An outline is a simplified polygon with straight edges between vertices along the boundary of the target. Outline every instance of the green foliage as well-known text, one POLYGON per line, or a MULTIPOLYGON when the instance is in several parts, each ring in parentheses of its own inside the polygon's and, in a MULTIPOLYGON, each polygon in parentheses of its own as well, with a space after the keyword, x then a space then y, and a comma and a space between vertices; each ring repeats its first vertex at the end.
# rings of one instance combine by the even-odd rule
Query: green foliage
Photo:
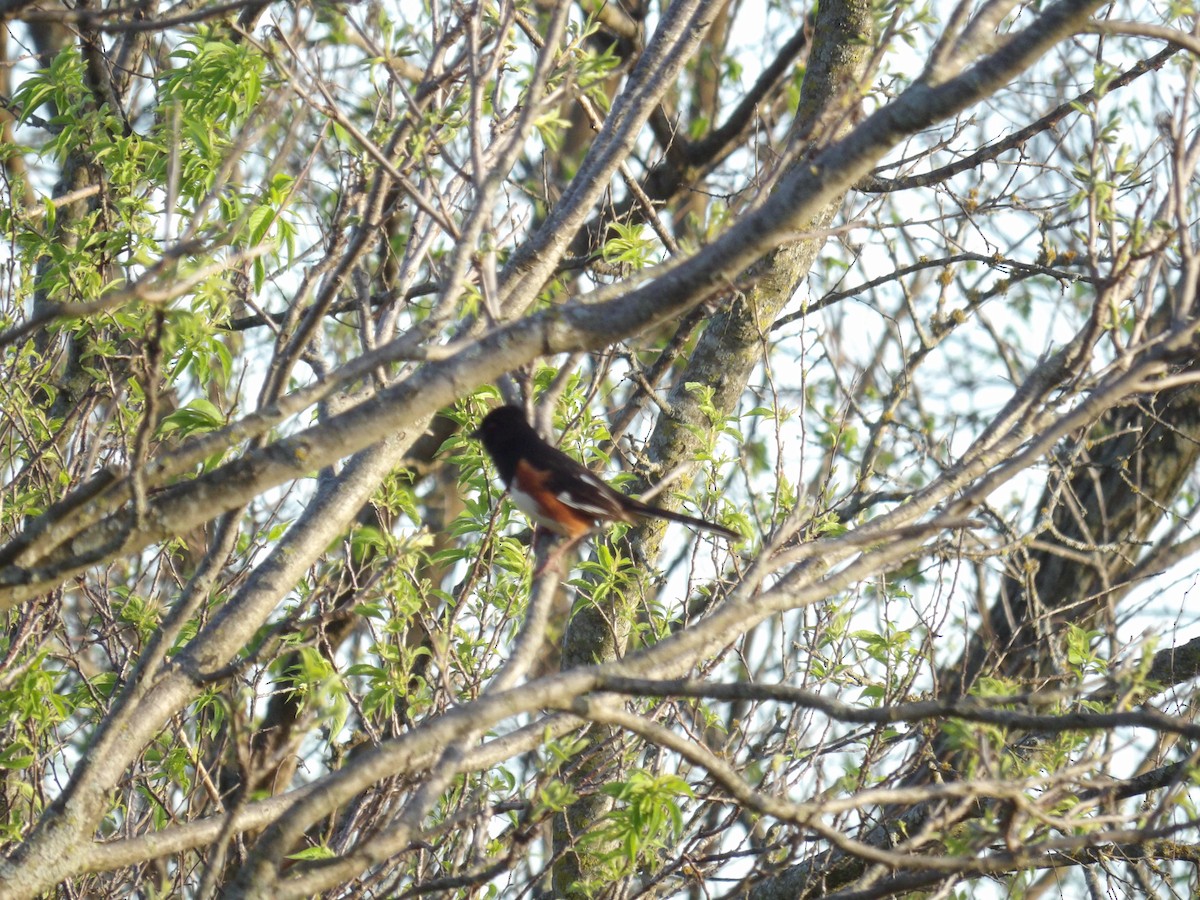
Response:
POLYGON ((862 696, 880 705, 894 701, 910 680, 914 669, 919 669, 923 659, 919 642, 915 633, 911 630, 894 628, 887 622, 879 631, 861 630, 850 632, 849 637, 853 646, 861 653, 879 665, 881 678, 863 688, 862 696))
MULTIPOLYGON (((1144 177, 1132 148, 1121 139, 1127 124, 1119 112, 1114 112, 1102 118, 1094 107, 1076 104, 1075 109, 1092 123, 1095 140, 1082 149, 1071 171, 1071 175, 1080 188, 1068 200, 1071 210, 1090 207, 1097 223, 1108 230, 1119 223, 1134 220, 1129 211, 1123 213, 1119 201, 1141 183, 1144 177)), ((1097 71, 1098 85, 1114 73, 1108 71, 1097 71)))
POLYGON ((854 426, 848 424, 845 416, 840 414, 832 405, 826 405, 816 436, 822 447, 844 454, 849 454, 859 447, 860 440, 858 429, 854 426))
POLYGON ((43 736, 68 718, 72 709, 63 689, 63 672, 50 667, 47 654, 39 654, 12 683, 10 687, 0 693, 0 722, 17 721, 24 723, 28 733, 35 737, 43 736))
POLYGON ((143 642, 151 639, 161 620, 161 610, 155 602, 147 598, 131 592, 126 587, 120 587, 115 592, 120 600, 116 605, 120 620, 132 626, 143 642))
POLYGON ((88 94, 83 82, 84 66, 82 58, 76 45, 69 43, 54 57, 49 66, 32 73, 22 81, 13 94, 13 105, 19 110, 18 123, 25 123, 46 103, 56 112, 51 124, 59 126, 46 148, 61 160, 67 158, 62 150, 76 145, 74 130, 78 125, 73 120, 86 103, 88 94))
POLYGON ((547 732, 544 737, 541 749, 540 770, 548 775, 553 775, 585 751, 589 745, 589 740, 581 735, 569 735, 563 738, 555 739, 547 732))
POLYGON ((540 816, 549 813, 561 813, 578 801, 579 796, 570 784, 553 778, 544 785, 538 796, 535 814, 540 816))
POLYGON ((390 640, 376 644, 372 647, 374 663, 355 663, 347 668, 346 676, 364 680, 365 686, 361 701, 364 714, 386 721, 402 709, 417 714, 423 711, 427 686, 421 676, 414 674, 419 658, 432 656, 429 648, 407 646, 398 634, 390 640), (399 707, 398 701, 402 701, 404 705, 399 707))
POLYGON ((562 139, 570 123, 556 112, 551 111, 543 114, 535 119, 534 125, 539 135, 549 150, 558 151, 562 149, 562 139))
POLYGON ((602 249, 602 256, 606 263, 628 266, 635 270, 643 268, 652 263, 661 251, 661 245, 656 239, 646 236, 646 227, 640 223, 625 223, 615 222, 609 224, 609 231, 613 234, 606 241, 602 249))
POLYGON ((222 291, 211 291, 203 287, 191 300, 192 309, 172 309, 166 313, 167 328, 164 337, 164 351, 168 358, 166 380, 173 385, 188 377, 196 385, 211 390, 223 390, 230 384, 234 369, 234 358, 226 337, 214 331, 213 325, 228 318, 228 296, 222 291))
POLYGON ((1103 632, 1093 629, 1082 628, 1073 623, 1068 623, 1066 630, 1067 654, 1068 661, 1076 670, 1078 676, 1082 678, 1090 675, 1101 674, 1107 671, 1107 662, 1092 649, 1103 636, 1103 632))
POLYGON ((602 848, 601 855, 613 866, 615 875, 633 871, 654 872, 656 865, 656 854, 679 838, 684 828, 684 814, 681 802, 694 798, 694 792, 684 779, 672 774, 654 774, 644 770, 636 770, 625 780, 604 785, 602 791, 617 801, 617 807, 583 837, 584 843, 602 848))
POLYGON ((328 847, 323 845, 316 845, 294 853, 288 854, 286 858, 293 860, 304 861, 312 861, 330 859, 335 858, 337 855, 335 851, 328 847))
POLYGON ((281 675, 296 700, 307 710, 313 710, 321 720, 327 724, 330 735, 335 736, 339 733, 349 713, 346 687, 342 675, 334 665, 313 646, 299 646, 295 653, 287 658, 292 660, 292 666, 281 675))
POLYGON ((594 554, 580 563, 580 577, 573 582, 580 591, 581 599, 602 609, 623 609, 627 606, 629 589, 635 583, 636 575, 632 561, 619 552, 619 534, 614 534, 614 544, 602 539, 596 540, 594 554))
POLYGON ((263 96, 266 61, 251 42, 215 38, 215 32, 203 30, 185 40, 169 56, 180 64, 164 71, 158 80, 158 99, 163 108, 175 111, 162 122, 164 143, 170 139, 181 158, 181 196, 195 204, 214 188, 236 131, 245 124, 263 96))
POLYGON ((579 86, 602 113, 608 113, 611 101, 607 81, 621 65, 621 60, 616 51, 616 46, 613 42, 600 50, 590 49, 591 45, 584 43, 576 43, 574 56, 575 74, 579 86))
POLYGON ((226 421, 224 416, 212 401, 202 398, 197 398, 164 418, 160 424, 158 436, 161 438, 170 435, 175 435, 181 438, 216 430, 224 426, 226 421))

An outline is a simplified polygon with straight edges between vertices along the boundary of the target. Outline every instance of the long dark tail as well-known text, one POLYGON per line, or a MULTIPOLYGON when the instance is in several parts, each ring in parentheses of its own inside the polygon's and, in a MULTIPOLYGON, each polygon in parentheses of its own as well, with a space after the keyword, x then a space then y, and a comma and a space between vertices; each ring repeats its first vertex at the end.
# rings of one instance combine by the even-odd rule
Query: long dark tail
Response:
POLYGON ((711 532, 731 541, 740 540, 742 536, 737 532, 718 524, 702 519, 644 504, 639 501, 634 501, 629 505, 633 506, 632 511, 641 516, 659 518, 684 524, 700 530, 711 532))

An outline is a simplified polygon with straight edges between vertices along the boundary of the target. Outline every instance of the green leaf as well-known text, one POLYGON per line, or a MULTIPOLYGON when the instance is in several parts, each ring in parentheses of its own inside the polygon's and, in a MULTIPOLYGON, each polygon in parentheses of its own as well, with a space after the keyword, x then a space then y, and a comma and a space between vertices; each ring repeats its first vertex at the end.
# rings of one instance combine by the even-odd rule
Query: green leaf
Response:
POLYGON ((335 852, 331 849, 322 845, 318 845, 297 852, 293 854, 289 854, 286 858, 293 860, 302 860, 306 861, 330 859, 336 857, 335 852))
POLYGON ((219 429, 226 424, 225 417, 216 405, 204 398, 198 398, 164 418, 158 429, 159 438, 175 433, 182 438, 196 433, 203 433, 219 429))

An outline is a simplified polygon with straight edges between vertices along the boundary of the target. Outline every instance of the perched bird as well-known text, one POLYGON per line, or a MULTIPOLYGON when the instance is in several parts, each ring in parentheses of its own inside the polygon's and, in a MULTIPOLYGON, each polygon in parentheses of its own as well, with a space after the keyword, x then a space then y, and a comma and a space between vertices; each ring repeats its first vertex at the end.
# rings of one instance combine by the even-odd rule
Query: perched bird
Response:
POLYGON ((490 456, 515 505, 533 521, 568 539, 568 543, 553 555, 555 559, 588 535, 613 522, 633 523, 641 518, 658 518, 678 522, 734 540, 741 539, 737 532, 712 522, 651 506, 617 492, 574 459, 544 441, 529 423, 521 407, 506 405, 489 412, 473 435, 479 439, 490 456))

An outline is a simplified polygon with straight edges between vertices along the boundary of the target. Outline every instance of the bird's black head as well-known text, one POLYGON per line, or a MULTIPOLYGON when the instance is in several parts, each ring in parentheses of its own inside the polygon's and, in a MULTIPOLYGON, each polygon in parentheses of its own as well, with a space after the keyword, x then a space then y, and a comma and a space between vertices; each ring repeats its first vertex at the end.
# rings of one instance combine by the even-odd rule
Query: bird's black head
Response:
POLYGON ((526 431, 531 427, 528 422, 524 412, 518 405, 506 405, 494 409, 485 416, 478 429, 473 432, 472 437, 482 440, 486 446, 490 440, 502 439, 508 436, 518 435, 526 431))
POLYGON ((504 405, 489 412, 472 436, 480 440, 500 471, 501 477, 507 482, 512 476, 510 469, 514 469, 522 447, 527 446, 532 432, 534 441, 538 440, 522 409, 514 405, 504 405))

